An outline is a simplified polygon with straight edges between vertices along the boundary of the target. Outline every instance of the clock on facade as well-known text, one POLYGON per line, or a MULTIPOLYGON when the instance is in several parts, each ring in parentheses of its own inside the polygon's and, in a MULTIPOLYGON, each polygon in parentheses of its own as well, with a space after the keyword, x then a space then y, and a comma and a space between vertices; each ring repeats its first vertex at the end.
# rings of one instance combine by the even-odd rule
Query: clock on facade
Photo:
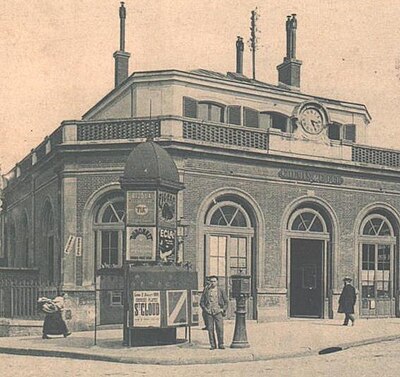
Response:
POLYGON ((301 112, 300 119, 300 123, 304 131, 310 134, 317 135, 323 130, 324 126, 324 118, 321 112, 317 108, 313 107, 307 107, 301 112))

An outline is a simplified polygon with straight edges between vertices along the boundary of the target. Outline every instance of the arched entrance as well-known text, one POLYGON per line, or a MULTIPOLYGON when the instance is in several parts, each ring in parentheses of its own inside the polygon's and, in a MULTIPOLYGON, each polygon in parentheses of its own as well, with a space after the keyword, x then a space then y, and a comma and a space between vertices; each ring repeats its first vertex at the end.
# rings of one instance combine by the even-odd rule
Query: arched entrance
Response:
POLYGON ((298 317, 323 318, 328 315, 329 307, 328 295, 327 292, 331 285, 331 268, 332 264, 330 248, 331 230, 329 219, 324 210, 317 205, 310 203, 297 208, 291 215, 287 224, 286 237, 287 235, 288 261, 289 317, 298 317))
MULTIPOLYGON (((204 234, 204 276, 215 275, 219 277, 219 286, 224 287, 230 298, 231 286, 231 276, 240 273, 252 276, 252 294, 248 301, 248 306, 247 311, 249 319, 255 319, 256 275, 256 269, 254 247, 254 240, 255 232, 253 223, 249 214, 250 211, 247 204, 237 197, 232 195, 216 197, 210 205, 205 216, 203 228, 204 234)), ((232 298, 227 315, 228 318, 234 318, 234 311, 235 305, 232 298)))

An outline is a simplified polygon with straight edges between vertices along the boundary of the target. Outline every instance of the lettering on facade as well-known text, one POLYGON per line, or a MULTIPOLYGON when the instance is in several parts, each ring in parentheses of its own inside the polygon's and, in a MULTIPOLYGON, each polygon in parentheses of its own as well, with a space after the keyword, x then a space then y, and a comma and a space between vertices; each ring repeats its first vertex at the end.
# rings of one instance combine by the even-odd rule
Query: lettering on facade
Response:
POLYGON ((302 170, 285 169, 281 169, 278 174, 280 178, 300 181, 304 181, 312 183, 321 183, 326 184, 339 185, 343 184, 343 179, 340 175, 322 173, 310 171, 302 170))

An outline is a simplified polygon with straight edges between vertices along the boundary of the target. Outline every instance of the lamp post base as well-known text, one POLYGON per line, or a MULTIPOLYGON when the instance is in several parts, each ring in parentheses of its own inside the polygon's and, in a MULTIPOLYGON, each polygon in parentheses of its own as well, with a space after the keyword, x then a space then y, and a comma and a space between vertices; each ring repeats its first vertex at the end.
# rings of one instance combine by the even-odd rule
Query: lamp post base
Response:
POLYGON ((246 321, 246 296, 241 296, 236 299, 236 309, 235 315, 236 313, 235 327, 233 340, 230 348, 249 348, 250 346, 247 340, 246 321))

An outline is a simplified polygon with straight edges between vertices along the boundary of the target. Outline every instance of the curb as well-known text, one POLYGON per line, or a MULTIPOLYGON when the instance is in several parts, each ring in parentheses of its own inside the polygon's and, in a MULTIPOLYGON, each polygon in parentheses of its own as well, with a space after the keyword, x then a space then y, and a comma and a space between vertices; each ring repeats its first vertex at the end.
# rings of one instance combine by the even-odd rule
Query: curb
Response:
MULTIPOLYGON (((119 356, 90 353, 84 350, 80 351, 49 350, 30 348, 4 347, 0 345, 0 354, 8 354, 30 356, 51 357, 66 358, 82 360, 88 360, 110 362, 130 364, 163 365, 185 365, 208 364, 233 363, 256 361, 264 361, 305 357, 318 355, 319 350, 315 349, 310 349, 306 351, 272 355, 264 354, 251 353, 243 355, 228 355, 224 357, 216 357, 204 359, 189 357, 182 359, 158 359, 154 357, 132 356, 119 356)), ((354 342, 335 345, 335 347, 339 347, 343 350, 378 343, 400 339, 400 335, 396 335, 367 339, 354 342)))

